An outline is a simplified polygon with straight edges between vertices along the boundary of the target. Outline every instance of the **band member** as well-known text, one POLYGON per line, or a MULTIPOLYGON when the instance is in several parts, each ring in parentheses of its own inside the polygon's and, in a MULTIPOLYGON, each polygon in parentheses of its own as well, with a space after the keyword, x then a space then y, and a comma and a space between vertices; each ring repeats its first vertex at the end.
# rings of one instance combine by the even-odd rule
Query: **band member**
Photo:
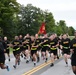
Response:
POLYGON ((70 46, 72 55, 71 60, 72 69, 75 75, 76 75, 76 30, 74 34, 75 36, 75 37, 71 42, 70 46))
POLYGON ((70 40, 65 33, 63 36, 62 42, 61 40, 61 46, 60 44, 64 57, 64 61, 65 59, 66 66, 68 66, 68 60, 70 57, 70 40))
POLYGON ((5 50, 6 52, 5 48, 6 50, 6 45, 3 41, 1 37, 0 38, 0 68, 3 69, 7 69, 8 72, 10 69, 8 65, 5 65, 5 50))

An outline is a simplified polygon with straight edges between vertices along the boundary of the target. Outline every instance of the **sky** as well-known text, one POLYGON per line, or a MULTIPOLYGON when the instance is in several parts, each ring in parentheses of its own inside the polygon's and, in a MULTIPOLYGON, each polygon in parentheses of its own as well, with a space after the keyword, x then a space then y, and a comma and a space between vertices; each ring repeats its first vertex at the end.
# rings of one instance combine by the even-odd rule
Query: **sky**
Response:
POLYGON ((17 0, 17 2, 21 4, 26 6, 28 4, 32 4, 34 6, 41 8, 43 10, 49 10, 47 11, 52 12, 53 15, 55 20, 56 20, 57 23, 59 20, 65 20, 68 27, 71 26, 76 30, 76 0, 17 0))

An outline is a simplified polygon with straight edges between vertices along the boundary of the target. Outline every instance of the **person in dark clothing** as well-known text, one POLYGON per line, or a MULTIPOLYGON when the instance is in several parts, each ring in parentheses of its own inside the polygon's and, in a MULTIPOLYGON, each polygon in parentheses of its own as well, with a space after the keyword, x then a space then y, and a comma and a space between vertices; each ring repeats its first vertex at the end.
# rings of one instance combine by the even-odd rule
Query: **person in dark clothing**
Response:
POLYGON ((29 63, 30 57, 30 50, 31 42, 31 38, 29 34, 27 34, 24 38, 23 42, 22 40, 24 50, 24 54, 26 58, 26 63, 29 63))
POLYGON ((4 41, 6 44, 6 51, 4 52, 8 55, 8 59, 10 62, 10 48, 9 50, 10 43, 7 39, 7 37, 4 37, 4 41))
MULTIPOLYGON (((59 43, 60 40, 56 33, 54 35, 55 40, 59 43)), ((58 52, 60 55, 60 50, 58 45, 58 47, 57 50, 58 48, 57 53, 57 59, 59 59, 59 57, 58 52)))
POLYGON ((19 66, 20 62, 20 48, 22 45, 22 44, 19 40, 18 36, 15 36, 15 39, 12 43, 13 50, 13 54, 15 58, 15 65, 12 66, 15 68, 16 68, 18 63, 19 66))
POLYGON ((6 45, 3 41, 1 37, 0 38, 0 68, 3 69, 7 69, 8 72, 10 69, 8 65, 5 65, 5 53, 6 45))
POLYGON ((49 48, 50 50, 49 46, 49 42, 50 40, 48 36, 46 35, 48 34, 44 35, 43 39, 42 43, 43 41, 42 47, 42 51, 43 61, 45 58, 45 62, 47 62, 48 58, 49 48))
POLYGON ((37 57, 37 50, 38 46, 36 45, 35 38, 34 36, 31 36, 31 53, 32 59, 34 63, 34 67, 36 65, 37 57))
POLYGON ((41 61, 40 60, 40 58, 39 51, 41 54, 40 48, 41 50, 41 45, 42 41, 41 38, 39 38, 38 34, 35 34, 35 42, 37 46, 38 44, 37 53, 37 62, 41 61))
MULTIPOLYGON (((20 52, 21 50, 20 55, 23 59, 23 44, 20 48, 20 52)), ((19 40, 22 44, 23 38, 23 36, 21 35, 19 35, 19 40)))
POLYGON ((70 57, 70 40, 65 33, 63 36, 63 39, 61 41, 61 45, 60 45, 63 53, 65 62, 66 62, 66 66, 68 66, 68 60, 70 57))
POLYGON ((55 38, 53 33, 50 37, 50 50, 51 62, 51 66, 50 64, 51 67, 54 66, 54 62, 57 57, 57 49, 58 45, 59 45, 57 40, 55 38))
POLYGON ((71 62, 73 73, 76 75, 76 30, 74 34, 75 36, 75 38, 71 41, 70 46, 70 50, 72 54, 71 58, 71 62))

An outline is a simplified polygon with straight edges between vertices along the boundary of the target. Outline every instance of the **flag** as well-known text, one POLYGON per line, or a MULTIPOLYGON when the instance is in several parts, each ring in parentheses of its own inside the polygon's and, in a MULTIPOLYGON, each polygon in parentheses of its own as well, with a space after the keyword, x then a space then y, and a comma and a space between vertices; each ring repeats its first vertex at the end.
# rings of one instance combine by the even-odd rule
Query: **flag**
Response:
POLYGON ((46 34, 45 23, 43 22, 38 32, 38 34, 46 34))

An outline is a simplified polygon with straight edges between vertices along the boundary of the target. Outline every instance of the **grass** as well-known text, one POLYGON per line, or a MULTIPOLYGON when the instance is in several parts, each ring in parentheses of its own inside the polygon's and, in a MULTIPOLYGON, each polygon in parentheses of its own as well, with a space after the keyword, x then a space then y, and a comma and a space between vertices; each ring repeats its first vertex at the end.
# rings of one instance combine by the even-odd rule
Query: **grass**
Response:
POLYGON ((13 52, 13 48, 9 47, 10 51, 11 54, 13 52))
POLYGON ((75 36, 69 36, 70 38, 71 41, 74 37, 75 36))

